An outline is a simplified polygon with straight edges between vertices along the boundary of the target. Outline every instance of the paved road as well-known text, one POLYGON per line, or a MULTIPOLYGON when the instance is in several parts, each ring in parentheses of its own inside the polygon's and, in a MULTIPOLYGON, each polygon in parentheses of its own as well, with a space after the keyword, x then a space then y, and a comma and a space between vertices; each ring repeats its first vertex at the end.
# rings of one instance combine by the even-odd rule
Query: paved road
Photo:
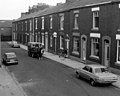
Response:
POLYGON ((7 66, 8 70, 14 75, 16 79, 22 87, 27 94, 29 96, 119 96, 120 92, 120 89, 116 88, 112 86, 106 86, 108 85, 102 86, 98 85, 100 86, 93 87, 86 81, 82 79, 78 79, 75 77, 74 70, 64 65, 46 58, 44 58, 41 60, 35 59, 37 58, 32 58, 27 56, 27 51, 24 50, 19 48, 11 48, 7 43, 3 43, 2 41, 2 56, 4 52, 14 51, 17 55, 19 60, 19 64, 17 65, 13 65, 7 66))

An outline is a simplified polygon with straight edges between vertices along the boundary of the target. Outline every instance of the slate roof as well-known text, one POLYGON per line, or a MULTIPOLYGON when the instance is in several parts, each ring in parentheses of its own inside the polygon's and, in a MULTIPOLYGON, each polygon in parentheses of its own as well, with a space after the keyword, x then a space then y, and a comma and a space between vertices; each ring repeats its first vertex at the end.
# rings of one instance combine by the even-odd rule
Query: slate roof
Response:
POLYGON ((116 2, 120 2, 120 0, 79 0, 77 1, 76 1, 72 3, 67 3, 61 4, 57 6, 55 6, 45 9, 44 10, 32 13, 19 18, 18 20, 17 18, 17 21, 26 19, 30 18, 35 17, 46 15, 54 13, 61 12, 76 8, 84 7, 96 5, 107 3, 116 2))
POLYGON ((3 28, 8 27, 12 27, 12 21, 14 20, 0 20, 0 27, 5 27, 3 28))

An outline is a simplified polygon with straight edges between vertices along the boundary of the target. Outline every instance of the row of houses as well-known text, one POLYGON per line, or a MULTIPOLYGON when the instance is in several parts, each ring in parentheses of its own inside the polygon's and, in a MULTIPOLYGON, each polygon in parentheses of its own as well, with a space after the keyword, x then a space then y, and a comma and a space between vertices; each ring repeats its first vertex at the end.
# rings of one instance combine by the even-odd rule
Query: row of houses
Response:
POLYGON ((98 63, 117 70, 120 71, 120 0, 66 0, 66 3, 57 5, 58 6, 51 7, 40 11, 25 15, 19 18, 15 21, 13 23, 13 40, 16 40, 21 43, 26 44, 33 41, 36 42, 42 42, 45 46, 45 50, 49 52, 52 52, 58 54, 60 48, 61 49, 67 49, 68 51, 69 58, 74 58, 80 61, 85 63, 90 62, 98 63))

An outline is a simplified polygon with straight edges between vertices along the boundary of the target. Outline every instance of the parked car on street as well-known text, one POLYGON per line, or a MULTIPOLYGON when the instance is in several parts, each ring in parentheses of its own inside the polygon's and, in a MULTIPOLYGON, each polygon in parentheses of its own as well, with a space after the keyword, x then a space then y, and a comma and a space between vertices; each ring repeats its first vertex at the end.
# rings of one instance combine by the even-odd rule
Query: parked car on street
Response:
POLYGON ((28 42, 28 56, 33 57, 37 56, 38 58, 39 52, 38 53, 39 49, 39 48, 44 46, 42 43, 38 42, 28 42))
POLYGON ((82 77, 90 81, 90 83, 93 87, 96 83, 101 84, 110 84, 116 82, 118 79, 117 75, 112 73, 108 71, 107 67, 101 65, 97 65, 93 64, 95 65, 85 65, 85 66, 81 68, 77 68, 75 71, 76 75, 78 78, 81 77, 82 77))
POLYGON ((18 60, 16 54, 13 52, 7 52, 9 53, 4 53, 4 55, 2 61, 3 63, 8 65, 9 64, 18 64, 18 60))
POLYGON ((11 43, 11 47, 16 48, 20 48, 20 45, 16 42, 18 41, 12 41, 11 43))

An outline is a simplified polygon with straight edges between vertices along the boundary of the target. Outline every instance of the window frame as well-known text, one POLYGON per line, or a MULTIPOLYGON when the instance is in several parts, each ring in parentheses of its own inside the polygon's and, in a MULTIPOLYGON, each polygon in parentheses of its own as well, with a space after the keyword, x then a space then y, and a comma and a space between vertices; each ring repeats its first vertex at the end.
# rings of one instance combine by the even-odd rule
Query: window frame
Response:
POLYGON ((50 29, 54 28, 53 27, 53 17, 54 16, 50 15, 50 29))
POLYGON ((60 35, 60 49, 63 49, 64 47, 64 36, 62 35, 60 35))
MULTIPOLYGON (((95 37, 91 37, 91 57, 93 57, 99 59, 99 54, 98 52, 98 56, 96 55, 95 54, 95 50, 97 49, 95 49, 97 45, 95 47, 95 44, 99 44, 98 45, 100 49, 100 38, 95 37), (95 40, 96 38, 97 40, 98 41, 95 40)), ((99 49, 97 51, 99 52, 99 49)))
POLYGON ((60 15, 60 30, 64 30, 64 14, 60 14, 59 17, 60 15))
POLYGON ((79 49, 80 45, 79 40, 79 36, 73 36, 73 48, 72 53, 73 53, 77 55, 79 55, 79 49), (78 40, 78 42, 74 42, 77 41, 78 40), (79 46, 76 45, 79 44, 79 46), (77 50, 78 48, 78 52, 77 50), (76 40, 75 41, 75 39, 76 39, 76 40), (75 48, 75 46, 76 46, 76 47, 75 48))
POLYGON ((120 43, 120 39, 117 39, 117 57, 116 55, 117 59, 116 57, 116 62, 120 64, 120 61, 118 60, 119 58, 119 51, 120 43))
POLYGON ((44 20, 45 22, 44 17, 42 17, 42 29, 44 29, 44 25, 45 23, 44 24, 44 20))
POLYGON ((79 15, 79 10, 76 10, 73 12, 74 16, 74 20, 73 29, 79 29, 79 23, 78 25, 79 15))
POLYGON ((53 47, 53 37, 54 36, 50 35, 50 47, 53 47))

